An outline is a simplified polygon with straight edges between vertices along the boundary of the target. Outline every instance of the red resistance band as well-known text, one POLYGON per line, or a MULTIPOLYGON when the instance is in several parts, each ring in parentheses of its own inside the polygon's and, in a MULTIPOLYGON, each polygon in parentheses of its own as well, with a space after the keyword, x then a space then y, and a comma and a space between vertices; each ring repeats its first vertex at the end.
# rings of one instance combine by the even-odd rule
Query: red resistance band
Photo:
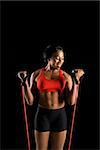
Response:
POLYGON ((26 110, 26 106, 24 98, 24 86, 22 84, 22 100, 24 112, 24 116, 26 129, 27 143, 27 150, 30 150, 30 140, 29 136, 28 123, 26 110))

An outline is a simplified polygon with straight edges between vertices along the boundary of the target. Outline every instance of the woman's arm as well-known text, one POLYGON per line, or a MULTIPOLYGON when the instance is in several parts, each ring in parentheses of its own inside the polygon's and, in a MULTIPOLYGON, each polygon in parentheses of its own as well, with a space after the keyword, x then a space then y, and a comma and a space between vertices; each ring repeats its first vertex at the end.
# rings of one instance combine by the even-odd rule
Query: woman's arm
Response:
POLYGON ((30 85, 29 85, 27 80, 26 79, 25 88, 25 98, 28 105, 32 105, 35 99, 36 85, 36 81, 35 81, 39 74, 41 69, 39 69, 37 70, 31 74, 30 81, 30 85))
POLYGON ((70 105, 74 105, 75 104, 78 97, 79 88, 80 84, 80 79, 82 75, 83 77, 84 71, 81 69, 77 69, 77 73, 75 75, 78 82, 77 85, 75 79, 73 78, 69 75, 66 76, 67 80, 67 83, 65 89, 66 87, 65 91, 66 89, 66 95, 68 104, 70 105))
POLYGON ((32 105, 34 101, 35 98, 34 97, 35 90, 33 89, 35 89, 34 86, 35 79, 38 75, 40 71, 40 69, 36 71, 31 74, 30 81, 30 85, 28 82, 28 78, 26 78, 25 82, 24 80, 21 76, 22 73, 24 77, 24 79, 27 73, 24 71, 19 72, 18 75, 21 80, 22 84, 24 87, 24 96, 26 101, 28 105, 32 105))
POLYGON ((78 95, 79 87, 80 83, 76 84, 75 81, 70 77, 72 76, 69 76, 66 89, 66 95, 68 99, 67 100, 69 105, 74 105, 75 104, 78 97, 78 95))
POLYGON ((24 90, 25 94, 24 92, 24 97, 28 105, 32 105, 34 100, 34 96, 29 85, 28 80, 26 80, 24 84, 24 90))

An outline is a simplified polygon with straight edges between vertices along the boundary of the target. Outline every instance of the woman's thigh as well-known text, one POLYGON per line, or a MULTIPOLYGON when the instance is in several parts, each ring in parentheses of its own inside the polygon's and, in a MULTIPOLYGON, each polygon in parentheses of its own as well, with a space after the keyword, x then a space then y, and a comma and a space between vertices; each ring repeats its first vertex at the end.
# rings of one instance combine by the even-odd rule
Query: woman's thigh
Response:
POLYGON ((59 150, 63 150, 64 144, 66 139, 66 135, 67 131, 65 129, 64 131, 58 132, 52 132, 51 135, 51 141, 50 139, 51 143, 51 150, 57 150, 55 149, 59 150))
POLYGON ((49 131, 41 132, 40 132, 36 130, 35 129, 34 134, 36 145, 36 150, 47 150, 48 146, 48 142, 50 133, 49 131))

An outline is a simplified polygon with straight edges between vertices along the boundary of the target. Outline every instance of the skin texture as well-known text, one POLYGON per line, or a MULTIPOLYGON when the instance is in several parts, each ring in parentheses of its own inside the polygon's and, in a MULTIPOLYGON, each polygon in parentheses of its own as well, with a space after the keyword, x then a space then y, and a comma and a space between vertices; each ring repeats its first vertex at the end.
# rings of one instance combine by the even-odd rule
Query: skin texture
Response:
MULTIPOLYGON (((67 131, 66 130, 59 132, 54 132, 50 133, 49 131, 45 132, 40 132, 35 130, 34 133, 36 145, 36 150, 47 150, 49 137, 51 134, 51 149, 54 150, 63 150, 64 142, 65 144, 66 135, 67 131)), ((47 64, 45 67, 44 75, 47 80, 54 79, 58 79, 59 75, 59 70, 63 64, 64 62, 64 54, 62 50, 58 50, 57 52, 53 53, 51 58, 49 59, 47 64)), ((79 79, 83 76, 84 72, 82 69, 76 69, 77 73, 76 72, 76 77, 78 81, 78 85, 76 85, 74 81, 74 84, 70 75, 64 71, 63 70, 63 75, 67 83, 65 88, 66 92, 66 102, 71 105, 74 105, 78 96, 78 92, 80 83, 79 79)), ((65 101, 64 100, 60 101, 58 91, 54 92, 46 92, 40 93, 40 98, 39 103, 40 107, 46 108, 49 109, 58 109, 64 107, 65 103, 65 101)), ((32 105, 35 99, 33 94, 32 91, 34 91, 35 87, 34 86, 38 80, 39 74, 40 76, 41 69, 39 69, 37 70, 31 74, 30 83, 30 87, 29 85, 27 80, 26 79, 25 86, 25 98, 28 105, 32 105)), ((22 73, 24 77, 26 76, 27 72, 23 71, 18 73, 18 75, 22 82, 21 73, 22 73)))

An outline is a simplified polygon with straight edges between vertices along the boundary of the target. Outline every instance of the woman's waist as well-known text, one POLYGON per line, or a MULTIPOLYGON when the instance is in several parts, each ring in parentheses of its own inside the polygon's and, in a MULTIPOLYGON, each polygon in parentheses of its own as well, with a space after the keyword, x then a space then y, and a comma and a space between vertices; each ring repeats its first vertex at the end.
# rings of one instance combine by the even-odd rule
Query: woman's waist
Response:
POLYGON ((39 102, 38 106, 41 108, 48 109, 59 109, 65 107, 65 102, 64 101, 61 103, 46 103, 48 102, 44 103, 39 102))

